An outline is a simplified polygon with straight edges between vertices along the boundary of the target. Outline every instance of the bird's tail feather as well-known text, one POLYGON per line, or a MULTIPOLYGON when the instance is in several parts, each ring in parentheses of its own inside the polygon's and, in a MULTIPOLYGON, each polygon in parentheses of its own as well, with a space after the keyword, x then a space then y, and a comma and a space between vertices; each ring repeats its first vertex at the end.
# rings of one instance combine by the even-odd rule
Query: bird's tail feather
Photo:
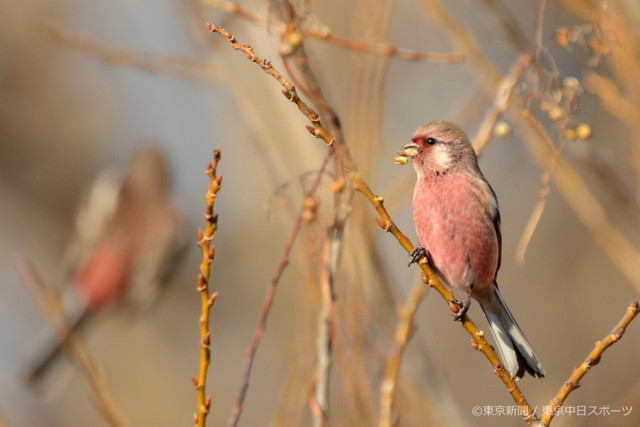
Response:
POLYGON ((480 304, 489 323, 490 328, 495 338, 505 369, 518 379, 524 375, 525 371, 535 377, 545 377, 545 372, 541 363, 535 354, 533 350, 501 296, 497 287, 494 287, 495 290, 494 295, 489 304, 480 304))
POLYGON ((70 330, 62 336, 58 333, 53 336, 48 336, 39 349, 39 353, 30 362, 23 375, 25 382, 29 385, 34 386, 38 384, 56 362, 59 361, 63 353, 63 347, 69 336, 83 327, 88 317, 85 304, 72 298, 70 299, 66 293, 63 299, 63 306, 70 324, 70 330))

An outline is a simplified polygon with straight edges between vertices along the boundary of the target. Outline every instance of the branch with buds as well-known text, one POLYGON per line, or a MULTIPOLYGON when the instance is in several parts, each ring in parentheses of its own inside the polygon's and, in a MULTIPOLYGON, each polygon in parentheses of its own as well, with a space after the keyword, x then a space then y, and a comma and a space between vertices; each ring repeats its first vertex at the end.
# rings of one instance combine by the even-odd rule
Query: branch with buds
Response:
POLYGON ((208 370, 210 362, 210 342, 209 319, 211 307, 218 296, 218 292, 209 293, 209 285, 211 265, 215 256, 215 247, 211 243, 217 229, 218 217, 214 212, 214 206, 217 194, 221 187, 222 177, 217 175, 217 167, 222 155, 220 149, 215 149, 213 161, 208 163, 206 172, 209 177, 209 186, 205 196, 206 206, 205 218, 206 222, 204 231, 198 228, 198 244, 202 252, 202 259, 197 280, 197 289, 201 297, 201 313, 199 321, 200 331, 200 350, 199 373, 198 378, 192 378, 197 393, 197 411, 194 416, 195 426, 203 427, 211 406, 211 397, 206 395, 205 389, 208 370))
POLYGON ((592 367, 598 364, 603 353, 611 346, 620 340, 632 320, 637 316, 640 311, 640 305, 638 300, 633 300, 627 308, 626 313, 620 321, 604 339, 595 343, 595 347, 583 362, 576 367, 570 377, 562 386, 558 392, 550 402, 548 406, 549 409, 542 416, 540 421, 544 426, 548 426, 551 422, 557 411, 564 403, 569 394, 580 387, 580 381, 592 367))

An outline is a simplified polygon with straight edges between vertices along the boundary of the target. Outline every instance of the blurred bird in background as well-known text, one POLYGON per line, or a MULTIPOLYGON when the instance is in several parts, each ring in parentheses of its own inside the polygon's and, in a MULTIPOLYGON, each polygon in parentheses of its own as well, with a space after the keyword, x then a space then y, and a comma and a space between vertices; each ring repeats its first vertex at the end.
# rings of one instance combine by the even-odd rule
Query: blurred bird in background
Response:
MULTIPOLYGON (((65 256, 65 281, 67 285, 62 298, 62 304, 74 332, 82 328, 93 315, 110 307, 125 304, 138 309, 149 307, 158 297, 184 251, 186 242, 182 218, 171 200, 170 189, 171 178, 169 164, 163 151, 153 146, 147 146, 134 153, 125 172, 120 176, 111 172, 103 173, 96 179, 79 209, 76 217, 74 235, 69 244, 65 256)), ((57 336, 49 339, 46 347, 40 351, 26 371, 26 381, 34 386, 61 356, 63 339, 57 336)))

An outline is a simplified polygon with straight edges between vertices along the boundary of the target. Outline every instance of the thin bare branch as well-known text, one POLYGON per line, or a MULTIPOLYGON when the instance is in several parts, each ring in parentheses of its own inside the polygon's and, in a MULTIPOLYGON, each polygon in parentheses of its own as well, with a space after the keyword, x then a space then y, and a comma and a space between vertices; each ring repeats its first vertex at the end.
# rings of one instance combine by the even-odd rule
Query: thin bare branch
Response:
POLYGON ((421 5, 428 19, 436 22, 443 32, 449 36, 451 44, 465 53, 466 63, 475 70, 471 75, 479 81, 481 90, 482 88, 488 96, 494 96, 495 90, 503 76, 492 62, 487 58, 479 48, 476 38, 473 35, 465 26, 455 20, 440 0, 417 0, 417 4, 421 5))
MULTIPOLYGON (((324 245, 322 268, 320 281, 322 298, 318 319, 316 343, 316 370, 313 382, 313 392, 309 398, 313 416, 313 426, 322 427, 329 425, 329 397, 333 347, 335 331, 334 289, 340 255, 342 251, 345 225, 351 210, 353 188, 341 186, 334 194, 334 203, 333 216, 324 245)), ((344 141, 340 120, 323 95, 320 85, 311 65, 304 44, 304 39, 300 37, 299 43, 288 52, 280 52, 290 78, 297 80, 294 72, 289 65, 289 59, 294 58, 294 62, 304 84, 298 86, 312 101, 329 124, 329 131, 335 140, 344 141)), ((300 33, 296 11, 290 2, 285 0, 283 4, 283 14, 289 17, 287 31, 282 37, 290 40, 292 35, 300 33)), ((343 180, 344 175, 340 161, 336 161, 336 180, 343 180)))
POLYGON ((530 62, 531 56, 525 52, 512 67, 508 74, 502 79, 498 86, 496 91, 492 108, 486 113, 484 118, 475 135, 472 139, 472 144, 477 154, 480 154, 484 147, 490 142, 494 127, 497 121, 504 112, 509 108, 511 96, 522 74, 530 62))
POLYGON ((216 80, 216 71, 213 63, 182 57, 137 51, 126 45, 110 43, 98 40, 90 35, 78 33, 55 21, 46 21, 43 27, 46 36, 52 41, 65 47, 85 55, 95 58, 108 66, 121 67, 126 67, 143 70, 155 74, 162 74, 194 81, 200 84, 213 84, 216 80))
POLYGON ((535 20, 534 27, 534 36, 533 55, 534 61, 538 60, 542 47, 543 33, 544 15, 546 4, 546 0, 538 0, 535 20))
MULTIPOLYGON (((280 279, 289 263, 291 251, 292 250, 303 224, 303 215, 306 209, 303 202, 300 208, 299 213, 296 220, 284 245, 283 252, 279 262, 274 273, 270 278, 256 329, 251 344, 245 354, 245 360, 239 394, 228 422, 228 426, 237 426, 238 422, 243 410, 244 401, 248 390, 254 359, 263 335, 265 333, 267 321, 270 311, 280 279)), ((317 174, 315 179, 308 191, 306 197, 314 195, 319 187, 325 170, 331 157, 332 152, 328 151, 317 174)))
POLYGON ((513 120, 518 122, 517 126, 521 129, 520 134, 525 144, 540 167, 544 169, 549 167, 552 161, 556 163, 551 178, 576 215, 589 231, 594 239, 635 288, 640 293, 640 253, 630 242, 622 232, 611 223, 607 216, 605 207, 600 202, 574 167, 561 156, 557 154, 557 148, 540 122, 527 110, 520 104, 513 103, 513 120))
POLYGON ((578 388, 581 380, 592 367, 598 364, 603 353, 610 347, 621 339, 624 334, 626 329, 640 311, 640 306, 638 300, 633 300, 627 308, 624 316, 607 336, 602 340, 596 342, 594 348, 584 361, 575 368, 567 381, 563 384, 558 392, 550 402, 540 420, 542 425, 548 426, 555 415, 557 409, 563 405, 569 394, 578 388))
MULTIPOLYGON (((332 363, 332 354, 335 331, 334 292, 335 262, 335 251, 332 247, 333 241, 330 236, 325 242, 321 282, 321 304, 318 316, 318 327, 316 339, 316 374, 313 383, 313 390, 310 396, 314 427, 324 427, 329 425, 329 412, 330 408, 329 401, 330 378, 332 363)), ((341 246, 341 237, 337 235, 339 239, 336 243, 341 246)), ((333 235, 331 225, 329 236, 333 235)))
POLYGON ((530 45, 528 40, 509 8, 507 8, 502 0, 483 0, 483 1, 497 17, 506 34, 505 40, 509 42, 516 50, 518 52, 530 51, 529 47, 530 45))
MULTIPOLYGON (((358 52, 372 53, 401 59, 409 61, 427 61, 444 63, 446 64, 464 61, 464 55, 457 53, 437 53, 419 52, 397 47, 388 43, 370 43, 333 35, 329 29, 325 27, 319 28, 303 28, 299 28, 302 35, 311 38, 321 40, 336 46, 358 52)), ((287 32, 287 24, 281 21, 272 20, 254 13, 236 3, 226 0, 196 0, 202 3, 241 17, 252 23, 267 27, 281 33, 287 32)))
POLYGON ((395 425, 394 408, 397 389, 397 382, 402 355, 413 333, 414 323, 414 319, 419 306, 426 294, 427 289, 422 283, 418 283, 413 289, 411 294, 399 310, 399 319, 395 330, 393 347, 390 355, 387 361, 384 376, 380 389, 380 408, 379 427, 390 427, 395 425))
POLYGON ((537 193, 536 202, 521 236, 515 252, 516 262, 522 266, 525 262, 525 254, 534 232, 540 220, 546 204, 547 197, 550 192, 549 181, 555 165, 555 162, 551 162, 550 169, 547 169, 542 172, 540 178, 540 186, 537 193))
POLYGON ((559 156, 561 156, 564 148, 564 143, 559 146, 549 146, 551 152, 551 156, 540 175, 540 184, 537 192, 535 205, 524 228, 515 251, 515 259, 518 264, 524 265, 525 261, 525 255, 530 242, 545 209, 547 197, 551 192, 551 188, 549 184, 551 178, 555 170, 559 156))
POLYGON ((614 81, 600 75, 592 71, 586 73, 583 78, 582 82, 585 88, 597 96, 600 100, 605 108, 619 118, 619 119, 632 128, 637 127, 640 122, 640 111, 636 105, 624 98, 618 89, 614 81))

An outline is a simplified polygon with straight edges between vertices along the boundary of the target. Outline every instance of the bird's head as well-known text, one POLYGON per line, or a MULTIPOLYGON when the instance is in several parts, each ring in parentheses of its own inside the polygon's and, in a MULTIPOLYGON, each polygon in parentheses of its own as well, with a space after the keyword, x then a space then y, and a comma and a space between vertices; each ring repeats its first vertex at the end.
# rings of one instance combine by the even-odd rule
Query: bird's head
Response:
MULTIPOLYGON (((441 175, 445 174, 452 169, 460 166, 465 167, 477 167, 477 161, 475 153, 465 133, 456 124, 443 120, 434 120, 419 127, 412 136, 411 140, 400 152, 401 156, 412 158, 414 166, 419 176, 431 174, 441 175)), ((402 163, 401 158, 397 158, 397 163, 402 163)))

